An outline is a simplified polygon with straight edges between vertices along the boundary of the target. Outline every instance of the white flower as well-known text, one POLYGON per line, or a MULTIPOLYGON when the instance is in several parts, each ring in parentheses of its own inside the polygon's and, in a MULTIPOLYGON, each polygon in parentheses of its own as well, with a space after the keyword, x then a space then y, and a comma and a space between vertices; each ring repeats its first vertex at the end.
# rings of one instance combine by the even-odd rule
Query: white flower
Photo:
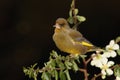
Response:
POLYGON ((111 40, 109 44, 109 45, 106 46, 106 50, 118 50, 119 49, 119 45, 114 42, 116 41, 112 40, 111 40))
POLYGON ((112 57, 116 57, 117 55, 117 53, 116 52, 112 50, 107 50, 109 51, 105 51, 103 54, 103 56, 108 57, 106 58, 112 57))
POLYGON ((101 71, 103 80, 106 76, 107 75, 112 75, 113 73, 112 69, 109 68, 114 65, 114 62, 112 61, 107 61, 109 60, 105 61, 104 62, 102 65, 103 66, 100 66, 101 71))
POLYGON ((91 65, 97 67, 101 67, 104 62, 108 61, 108 59, 102 55, 100 54, 93 54, 93 56, 92 54, 93 58, 91 62, 91 65))
POLYGON ((115 80, 120 80, 120 77, 118 75, 115 80))
POLYGON ((118 50, 119 49, 119 45, 114 42, 116 41, 112 40, 111 40, 109 44, 109 45, 106 46, 106 51, 102 54, 108 58, 111 57, 116 57, 117 53, 113 50, 118 50))

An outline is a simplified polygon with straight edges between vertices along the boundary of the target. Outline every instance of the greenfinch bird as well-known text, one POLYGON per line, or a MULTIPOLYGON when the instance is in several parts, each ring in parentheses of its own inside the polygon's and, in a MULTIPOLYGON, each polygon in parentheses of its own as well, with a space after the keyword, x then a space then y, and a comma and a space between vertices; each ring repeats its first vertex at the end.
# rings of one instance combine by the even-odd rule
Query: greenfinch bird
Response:
POLYGON ((77 30, 70 27, 66 19, 62 18, 58 18, 56 21, 55 25, 54 26, 55 28, 53 36, 53 40, 58 48, 62 51, 68 53, 72 54, 73 55, 85 54, 86 53, 90 51, 91 50, 96 48, 93 44, 83 37, 83 35, 78 31, 77 30))

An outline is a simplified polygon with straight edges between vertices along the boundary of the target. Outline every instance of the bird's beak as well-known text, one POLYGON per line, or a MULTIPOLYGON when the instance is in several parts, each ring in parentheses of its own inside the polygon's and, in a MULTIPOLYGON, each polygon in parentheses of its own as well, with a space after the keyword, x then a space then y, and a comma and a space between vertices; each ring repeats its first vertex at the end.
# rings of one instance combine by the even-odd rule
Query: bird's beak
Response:
POLYGON ((56 29, 60 29, 61 28, 59 24, 56 23, 53 27, 58 28, 56 29))

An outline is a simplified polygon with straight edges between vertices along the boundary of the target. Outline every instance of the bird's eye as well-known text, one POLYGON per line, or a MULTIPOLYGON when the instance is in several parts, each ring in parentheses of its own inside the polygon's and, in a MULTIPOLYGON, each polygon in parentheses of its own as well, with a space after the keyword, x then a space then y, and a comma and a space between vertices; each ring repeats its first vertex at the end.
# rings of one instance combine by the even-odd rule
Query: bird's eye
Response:
POLYGON ((63 24, 59 24, 61 27, 65 25, 64 22, 63 24))

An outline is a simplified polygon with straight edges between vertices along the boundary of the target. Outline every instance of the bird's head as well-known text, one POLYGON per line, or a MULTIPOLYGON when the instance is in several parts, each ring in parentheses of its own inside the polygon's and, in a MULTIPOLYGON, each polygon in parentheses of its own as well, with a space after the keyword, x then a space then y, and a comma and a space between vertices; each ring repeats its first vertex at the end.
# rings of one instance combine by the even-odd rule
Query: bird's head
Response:
POLYGON ((65 28, 69 28, 69 26, 67 20, 63 18, 58 18, 56 21, 55 25, 53 26, 56 27, 58 29, 65 28))

